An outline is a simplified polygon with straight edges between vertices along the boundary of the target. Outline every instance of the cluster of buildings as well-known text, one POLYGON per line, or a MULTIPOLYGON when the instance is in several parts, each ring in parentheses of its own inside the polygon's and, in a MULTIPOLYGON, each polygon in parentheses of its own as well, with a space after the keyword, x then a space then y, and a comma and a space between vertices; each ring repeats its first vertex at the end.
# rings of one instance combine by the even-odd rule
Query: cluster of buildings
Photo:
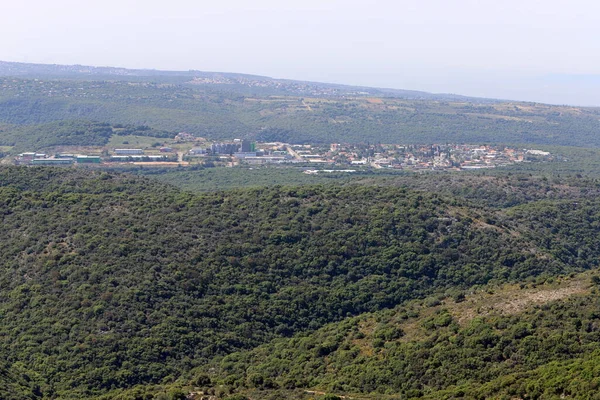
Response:
POLYGON ((227 165, 250 164, 288 163, 301 162, 295 159, 286 149, 289 145, 281 143, 258 143, 248 140, 235 139, 234 141, 226 143, 214 143, 207 147, 200 147, 192 148, 184 159, 189 160, 200 157, 209 157, 217 161, 226 161, 227 165))
POLYGON ((47 154, 31 152, 20 153, 16 158, 14 162, 18 165, 58 165, 81 164, 100 164, 101 160, 100 156, 65 154, 60 153, 53 156, 48 156, 47 154))
POLYGON ((550 153, 539 150, 517 149, 504 146, 456 144, 412 145, 379 144, 373 145, 348 145, 332 144, 324 156, 336 163, 348 163, 352 165, 369 165, 376 168, 389 168, 415 170, 427 169, 444 170, 442 169, 459 170, 493 168, 521 162, 552 159, 550 153))
POLYGON ((444 144, 424 145, 376 144, 346 144, 314 145, 292 145, 284 143, 254 143, 247 141, 235 141, 231 143, 216 143, 207 148, 195 148, 190 151, 190 157, 216 156, 231 161, 230 165, 243 164, 294 163, 332 165, 369 166, 375 168, 388 168, 412 170, 442 169, 458 170, 492 168, 520 162, 552 159, 550 153, 539 150, 510 148, 505 146, 444 144))
POLYGON ((237 139, 227 142, 206 143, 204 147, 192 147, 185 155, 179 147, 179 154, 170 147, 151 148, 146 155, 145 149, 135 148, 125 148, 106 150, 100 155, 65 154, 61 153, 51 156, 34 152, 20 154, 15 159, 15 164, 28 165, 54 165, 124 163, 156 163, 164 166, 166 162, 181 165, 199 162, 230 166, 245 164, 249 165, 272 164, 308 164, 318 166, 320 170, 326 170, 329 165, 341 166, 402 169, 407 170, 459 170, 493 168, 521 162, 552 160, 553 156, 549 152, 533 149, 520 149, 497 145, 435 144, 429 145, 371 144, 361 144, 293 145, 279 142, 269 143, 259 143, 248 140, 237 139))
POLYGON ((189 152, 190 155, 198 155, 202 156, 207 155, 229 155, 231 156, 240 153, 256 153, 256 143, 246 140, 235 139, 233 142, 227 143, 214 143, 208 147, 198 147, 192 148, 189 152))
POLYGON ((283 80, 245 76, 237 76, 211 75, 213 76, 195 77, 187 83, 195 85, 239 85, 252 88, 267 88, 277 90, 283 90, 289 93, 304 96, 323 97, 349 95, 367 95, 368 93, 361 91, 350 90, 347 88, 336 87, 333 85, 297 81, 283 80))
MULTIPOLYGON (((177 161, 177 157, 164 154, 145 154, 143 149, 125 148, 127 149, 114 149, 113 154, 106 158, 105 161, 112 162, 127 162, 131 161, 136 162, 168 162, 177 161)), ((171 153, 173 149, 166 147, 159 148, 160 153, 171 153)))
POLYGON ((15 159, 15 164, 20 165, 61 165, 84 164, 100 164, 110 162, 163 162, 176 161, 176 156, 149 154, 144 154, 144 149, 123 148, 125 149, 114 149, 112 154, 104 155, 92 155, 57 153, 53 155, 49 155, 42 153, 28 152, 19 154, 15 159))
POLYGON ((225 143, 214 143, 207 147, 200 147, 192 148, 188 153, 186 159, 192 159, 196 157, 207 157, 212 156, 228 160, 232 158, 236 161, 251 164, 258 164, 272 162, 282 162, 289 158, 287 151, 270 151, 264 148, 257 148, 255 141, 235 139, 233 142, 225 143))

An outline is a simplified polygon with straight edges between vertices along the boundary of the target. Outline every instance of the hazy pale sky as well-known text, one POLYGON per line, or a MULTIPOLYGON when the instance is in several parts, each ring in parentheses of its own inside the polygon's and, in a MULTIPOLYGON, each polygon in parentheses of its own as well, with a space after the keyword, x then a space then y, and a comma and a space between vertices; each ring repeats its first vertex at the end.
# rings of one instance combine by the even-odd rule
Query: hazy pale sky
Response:
POLYGON ((181 70, 225 71, 265 75, 273 77, 454 93, 468 95, 569 104, 600 105, 600 2, 589 0, 395 0, 311 0, 293 1, 269 0, 171 1, 91 0, 2 0, 0 31, 0 60, 9 61, 181 70))

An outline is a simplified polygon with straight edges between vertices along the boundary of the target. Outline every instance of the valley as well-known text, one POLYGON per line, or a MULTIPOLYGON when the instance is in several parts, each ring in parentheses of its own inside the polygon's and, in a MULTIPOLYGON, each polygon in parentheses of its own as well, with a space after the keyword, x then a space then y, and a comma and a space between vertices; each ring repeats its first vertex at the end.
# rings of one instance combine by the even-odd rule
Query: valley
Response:
POLYGON ((286 80, 242 74, 140 70, 105 67, 67 66, 0 62, 0 399, 174 400, 391 399, 521 399, 594 398, 600 379, 600 306, 598 302, 600 257, 600 109, 286 80))

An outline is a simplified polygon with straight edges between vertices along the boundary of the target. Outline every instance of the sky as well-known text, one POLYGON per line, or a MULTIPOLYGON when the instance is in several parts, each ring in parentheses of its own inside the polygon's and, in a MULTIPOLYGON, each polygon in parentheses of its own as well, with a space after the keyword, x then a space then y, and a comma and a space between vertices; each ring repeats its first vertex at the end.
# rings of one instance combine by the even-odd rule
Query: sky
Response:
POLYGON ((99 0, 89 2, 78 0, 4 0, 1 6, 0 41, 0 60, 37 63, 68 64, 173 70, 197 70, 247 73, 282 78, 393 88, 550 103, 600 106, 600 2, 591 0, 361 0, 251 0, 159 0, 99 0))

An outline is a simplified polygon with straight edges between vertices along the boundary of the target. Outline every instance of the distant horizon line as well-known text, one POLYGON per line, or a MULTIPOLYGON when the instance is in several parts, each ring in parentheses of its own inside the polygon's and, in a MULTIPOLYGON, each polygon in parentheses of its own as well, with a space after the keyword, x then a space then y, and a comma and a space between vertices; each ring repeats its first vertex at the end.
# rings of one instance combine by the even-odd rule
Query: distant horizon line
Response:
MULTIPOLYGON (((0 64, 15 64, 35 66, 64 67, 80 67, 98 69, 110 69, 130 71, 134 72, 137 71, 153 72, 160 76, 160 73, 182 74, 187 73, 224 74, 244 76, 281 81, 300 82, 314 84, 320 84, 353 88, 361 88, 377 90, 387 90, 411 92, 437 96, 455 96, 465 98, 465 100, 472 99, 476 99, 492 101, 525 103, 550 105, 557 106, 567 106, 591 108, 599 108, 600 105, 582 105, 569 103, 549 102, 529 100, 522 100, 498 97, 490 97, 479 95, 471 95, 452 92, 436 91, 430 91, 418 89, 407 89, 398 87, 384 86, 374 86, 359 84, 342 83, 317 80, 274 77, 274 76, 252 73, 229 71, 217 71, 194 69, 175 69, 149 68, 134 68, 110 65, 97 65, 74 63, 76 64, 69 64, 38 62, 12 61, 0 60, 0 64)), ((600 84, 600 74, 582 74, 553 73, 540 75, 541 76, 558 79, 573 79, 577 80, 586 79, 597 79, 600 84)), ((143 75, 136 75, 134 74, 130 76, 136 76, 143 77, 143 75)), ((20 76, 28 76, 26 73, 20 76)), ((85 75, 84 71, 79 74, 85 75)), ((13 76, 11 75, 0 75, 1 76, 13 76)))

